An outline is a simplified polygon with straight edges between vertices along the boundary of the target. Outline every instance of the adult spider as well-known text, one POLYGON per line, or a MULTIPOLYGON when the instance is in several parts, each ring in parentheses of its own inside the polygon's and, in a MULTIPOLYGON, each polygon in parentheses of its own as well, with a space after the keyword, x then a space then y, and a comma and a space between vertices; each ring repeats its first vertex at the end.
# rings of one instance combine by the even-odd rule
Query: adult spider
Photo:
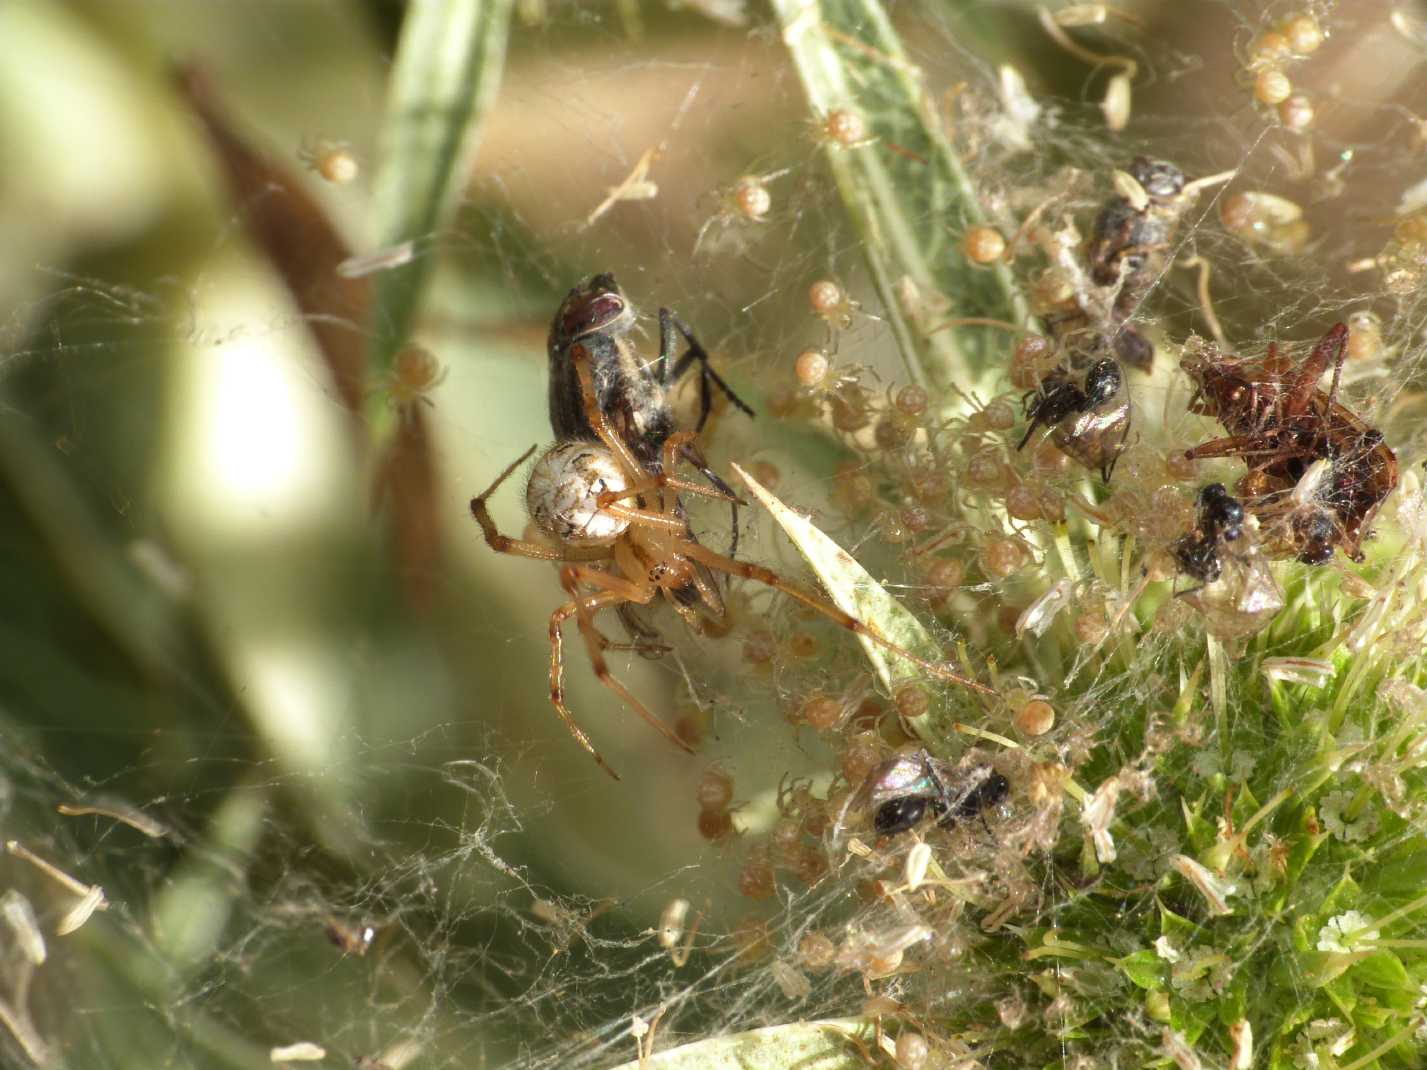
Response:
POLYGON ((888 649, 935 676, 989 694, 991 689, 897 646, 872 627, 764 567, 730 558, 702 545, 691 535, 677 496, 680 492, 724 499, 725 493, 671 475, 694 433, 677 431, 666 436, 657 468, 647 467, 604 417, 596 395, 596 362, 585 348, 573 345, 568 351, 595 441, 576 439, 557 443, 538 459, 526 490, 532 520, 559 545, 552 546, 500 534, 486 502, 536 447, 507 467, 486 491, 469 502, 489 546, 496 552, 561 563, 560 580, 570 599, 552 613, 549 624, 551 700, 566 727, 607 773, 618 779, 569 710, 564 699, 562 624, 575 616, 597 678, 638 715, 685 751, 691 748, 611 674, 603 654, 610 644, 594 625, 594 615, 599 609, 651 604, 661 594, 678 608, 680 592, 692 588, 708 607, 723 605, 709 577, 710 571, 750 579, 778 590, 850 631, 888 649))
MULTIPOLYGON (((731 506, 730 556, 737 553, 739 532, 737 495, 706 463, 691 436, 683 436, 675 454, 663 448, 677 428, 670 391, 697 364, 699 375, 699 413, 694 431, 702 431, 711 412, 713 387, 721 391, 733 405, 752 417, 753 412, 711 367, 709 355, 688 326, 666 307, 659 310, 661 351, 653 362, 644 359, 629 339, 637 314, 611 273, 603 273, 570 290, 554 316, 548 337, 550 422, 557 441, 599 441, 592 421, 602 419, 646 473, 659 473, 675 455, 692 464, 731 506), (593 401, 584 390, 576 369, 582 361, 588 365, 594 385, 593 401), (688 344, 687 351, 674 360, 680 334, 688 344)), ((623 625, 641 656, 658 657, 667 649, 654 626, 643 620, 631 602, 616 609, 623 625)), ((723 602, 689 583, 676 593, 673 604, 692 627, 700 627, 693 608, 702 602, 709 616, 722 618, 723 602)))
POLYGON ((1229 434, 1185 451, 1187 459, 1239 456, 1249 467, 1237 488, 1248 510, 1267 522, 1291 513, 1283 538, 1302 562, 1316 565, 1327 561, 1339 545, 1352 560, 1361 560, 1366 527, 1398 482, 1398 461, 1381 434, 1336 400, 1349 334, 1346 324, 1337 323, 1325 335, 1297 368, 1272 345, 1262 361, 1225 356, 1212 350, 1188 353, 1180 363, 1198 387, 1189 410, 1216 417, 1229 434), (1317 384, 1331 362, 1334 370, 1330 389, 1325 393, 1317 384), (1308 478, 1316 462, 1325 462, 1308 478))

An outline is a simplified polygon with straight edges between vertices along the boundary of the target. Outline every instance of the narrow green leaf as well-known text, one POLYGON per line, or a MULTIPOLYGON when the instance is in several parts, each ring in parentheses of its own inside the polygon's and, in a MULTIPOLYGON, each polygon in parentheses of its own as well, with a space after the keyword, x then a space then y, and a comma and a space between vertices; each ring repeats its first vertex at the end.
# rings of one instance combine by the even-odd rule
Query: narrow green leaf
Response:
POLYGON ((798 71, 812 112, 821 120, 833 111, 848 110, 861 119, 870 135, 864 143, 850 146, 828 140, 826 157, 846 210, 859 233, 887 320, 912 377, 940 388, 956 385, 970 391, 978 374, 993 370, 1006 338, 994 328, 968 327, 926 333, 904 295, 908 280, 925 300, 937 294, 954 299, 953 317, 987 317, 1020 325, 1028 320, 1028 306, 1005 266, 979 267, 969 264, 957 243, 968 228, 984 221, 976 190, 948 138, 921 70, 910 62, 880 0, 772 0, 786 44, 798 71))
POLYGON ((864 1050, 873 1043, 875 1025, 867 1019, 840 1019, 785 1024, 710 1039, 674 1048, 654 1055, 646 1060, 632 1060, 615 1070, 779 1070, 797 1066, 798 1070, 863 1070, 867 1065, 864 1050))
MULTIPOLYGON (((916 617, 883 588, 849 553, 805 518, 779 500, 735 463, 732 467, 760 503, 764 505, 816 573, 836 606, 877 631, 888 641, 929 662, 944 664, 944 652, 916 617)), ((868 637, 857 636, 884 687, 892 691, 897 681, 926 678, 926 668, 914 662, 903 659, 868 637)), ((926 715, 909 720, 912 728, 932 749, 939 749, 955 732, 955 720, 946 704, 933 704, 926 715)))
POLYGON ((1327 952, 1314 950, 1300 953, 1296 957, 1297 972, 1304 982, 1313 987, 1324 987, 1351 968, 1370 956, 1372 952, 1327 952))
POLYGON ((408 334, 432 260, 426 247, 454 210, 473 166, 481 121, 499 86, 513 0, 411 0, 403 24, 390 84, 382 142, 382 159, 375 183, 373 214, 376 250, 390 250, 411 242, 414 254, 406 262, 380 272, 376 278, 371 361, 374 379, 388 370, 394 354, 408 334))
POLYGON ((1352 974, 1353 979, 1374 987, 1393 991, 1413 988, 1404 964, 1394 953, 1384 950, 1378 950, 1357 964, 1354 968, 1352 974))
POLYGON ((1144 949, 1114 961, 1114 965, 1138 987, 1149 990, 1157 990, 1165 988, 1165 962, 1153 949, 1144 949))

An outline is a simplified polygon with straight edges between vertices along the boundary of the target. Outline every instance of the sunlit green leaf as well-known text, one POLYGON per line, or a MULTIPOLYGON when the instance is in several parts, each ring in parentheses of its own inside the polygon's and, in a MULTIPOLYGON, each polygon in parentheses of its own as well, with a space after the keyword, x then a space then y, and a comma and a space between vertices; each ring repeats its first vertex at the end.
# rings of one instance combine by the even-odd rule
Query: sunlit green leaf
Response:
POLYGON ((374 220, 375 250, 386 251, 412 242, 411 256, 378 274, 373 322, 374 334, 373 369, 378 374, 388 369, 393 353, 406 337, 432 263, 430 244, 456 207, 471 170, 478 144, 480 124, 501 81, 512 0, 412 0, 405 16, 390 83, 382 143, 382 161, 375 181, 374 220))
POLYGON ((633 1060, 615 1070, 779 1070, 794 1067, 804 1070, 859 1070, 867 1065, 865 1051, 873 1042, 874 1024, 861 1018, 785 1024, 706 1040, 657 1053, 645 1061, 633 1060))
MULTIPOLYGON (((899 603, 849 553, 804 517, 793 511, 736 464, 732 466, 757 500, 766 507, 817 574, 835 605, 879 632, 884 638, 928 662, 943 663, 943 651, 916 616, 899 603)), ((882 684, 891 691, 897 680, 926 677, 925 667, 899 657, 867 636, 858 637, 882 684)), ((921 739, 934 746, 955 732, 955 721, 945 704, 934 704, 927 714, 909 721, 921 739)))

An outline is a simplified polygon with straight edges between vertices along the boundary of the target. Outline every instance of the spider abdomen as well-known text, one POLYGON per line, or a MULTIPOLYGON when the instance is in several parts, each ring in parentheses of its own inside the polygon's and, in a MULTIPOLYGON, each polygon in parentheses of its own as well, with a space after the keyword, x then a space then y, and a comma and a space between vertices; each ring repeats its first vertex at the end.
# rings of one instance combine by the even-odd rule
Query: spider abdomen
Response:
POLYGON ((627 489, 628 483, 624 473, 609 451, 597 443, 575 440, 557 444, 542 455, 532 468, 527 485, 526 500, 530 517, 545 534, 563 543, 596 546, 610 544, 628 529, 630 521, 599 505, 598 498, 608 492, 620 493, 627 489))

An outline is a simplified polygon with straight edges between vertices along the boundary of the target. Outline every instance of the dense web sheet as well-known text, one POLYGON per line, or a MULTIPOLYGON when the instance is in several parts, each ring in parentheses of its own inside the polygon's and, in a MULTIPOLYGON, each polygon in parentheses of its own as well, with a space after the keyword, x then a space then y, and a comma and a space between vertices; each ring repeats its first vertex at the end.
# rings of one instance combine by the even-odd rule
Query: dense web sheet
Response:
MULTIPOLYGON (((135 5, 123 21, 79 5, 0 12, 0 38, 29 42, 25 92, 54 94, 54 112, 0 111, 34 146, 0 215, 17 271, 0 271, 0 480, 7 503, 0 737, 0 1041, 15 1065, 254 1066, 313 1057, 362 1066, 610 1067, 688 1041, 822 1018, 883 1017, 889 1031, 830 1048, 876 1065, 898 1031, 925 1035, 937 1066, 1237 1065, 1235 1024, 1253 1018, 1277 1066, 1412 1065, 1420 1025, 1424 787, 1420 583, 1426 533, 1418 472, 1427 236, 1422 13, 1375 3, 1313 7, 1327 41, 1278 63, 1314 107, 1313 121, 1260 101, 1263 37, 1307 9, 1275 4, 1134 5, 1088 27, 1066 13, 1055 37, 1021 4, 896 6, 906 61, 842 43, 865 70, 916 69, 926 110, 960 155, 978 202, 909 220, 927 260, 969 272, 966 290, 899 287, 889 309, 828 162, 838 153, 874 152, 903 184, 928 162, 888 133, 895 115, 812 115, 775 14, 737 4, 519 4, 503 83, 454 221, 398 253, 373 247, 365 216, 396 18, 342 5, 135 5), (657 660, 611 650, 613 671, 698 748, 682 756, 600 689, 568 624, 569 704, 625 781, 608 783, 548 708, 548 616, 563 597, 552 567, 489 553, 465 503, 532 443, 547 441, 545 329, 564 292, 597 270, 613 272, 641 313, 635 339, 653 357, 661 305, 688 321, 757 418, 718 406, 702 442, 717 471, 736 460, 848 549, 996 699, 932 683, 884 689, 852 637, 751 582, 730 585, 727 635, 692 636, 666 608, 649 616, 670 649, 657 660), (1297 360, 1338 320, 1353 329, 1341 399, 1396 449, 1404 481, 1377 519, 1366 566, 1273 564, 1286 608, 1248 638, 1230 612, 1187 599, 1169 547, 1194 525, 1197 488, 1243 475, 1241 459, 1180 465, 1183 450, 1224 431, 1189 408, 1179 348, 1194 335, 1257 358, 1276 340, 1297 360), (1040 323, 1082 295, 1064 272, 1132 158, 1170 159, 1191 178, 1234 172, 1178 207, 1128 318, 1158 347, 1152 372, 1127 372, 1136 415, 1110 484, 1024 433, 1023 397, 1056 362, 1014 361, 1021 324, 955 324, 968 361, 949 385, 897 345, 902 322, 924 333, 979 311, 991 272, 968 265, 965 235, 976 218, 1013 243, 1006 275, 1040 323), (406 468, 373 456, 297 305, 247 236, 255 199, 229 197, 212 151, 155 62, 203 61, 238 130, 306 182, 369 278, 411 255, 435 270, 413 341, 431 354, 366 385, 368 409, 427 451, 406 468), (989 762, 1010 782, 1007 799, 955 825, 878 841, 858 786, 896 751, 927 746, 957 777, 989 762), (1125 130, 1111 133, 1101 103, 1129 62, 1133 97, 1125 130), (313 171, 339 142, 361 173, 338 184, 313 171), (955 729, 931 742, 912 723, 928 715, 955 729)), ((809 584, 799 557, 761 509, 743 510, 740 554, 809 584)), ((690 504, 694 532, 719 551, 731 540, 722 503, 690 504)), ((521 532, 521 487, 494 499, 502 530, 521 532)), ((364 339, 374 325, 334 314, 322 323, 364 339)))

